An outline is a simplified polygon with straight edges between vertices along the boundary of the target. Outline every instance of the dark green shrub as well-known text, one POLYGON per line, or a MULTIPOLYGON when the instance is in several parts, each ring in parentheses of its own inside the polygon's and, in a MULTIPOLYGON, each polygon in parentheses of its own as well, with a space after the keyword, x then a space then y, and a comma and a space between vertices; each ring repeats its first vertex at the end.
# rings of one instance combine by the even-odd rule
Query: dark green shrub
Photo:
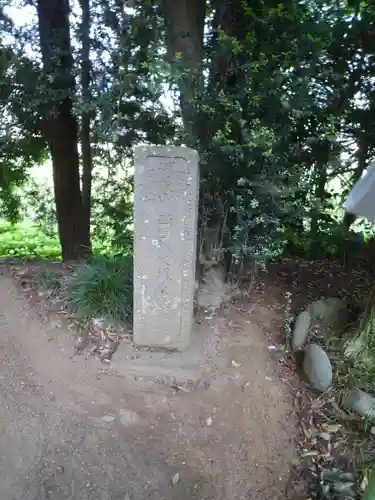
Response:
POLYGON ((131 320, 132 316, 133 294, 133 260, 131 256, 127 256, 119 259, 112 259, 102 256, 98 256, 93 258, 90 262, 78 266, 75 274, 66 280, 64 290, 67 303, 70 308, 80 317, 84 319, 95 317, 102 317, 110 319, 114 321, 122 321, 131 320))

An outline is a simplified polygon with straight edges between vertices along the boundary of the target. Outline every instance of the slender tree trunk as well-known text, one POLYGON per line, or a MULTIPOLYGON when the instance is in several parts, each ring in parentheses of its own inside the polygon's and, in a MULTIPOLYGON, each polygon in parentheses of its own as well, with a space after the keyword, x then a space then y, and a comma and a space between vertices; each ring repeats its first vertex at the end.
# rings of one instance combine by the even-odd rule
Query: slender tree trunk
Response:
POLYGON ((321 213, 325 198, 325 190, 327 178, 326 167, 325 161, 319 159, 315 167, 315 175, 316 179, 315 190, 315 198, 316 204, 314 204, 311 215, 310 226, 310 237, 312 242, 316 242, 318 237, 319 229, 319 222, 321 213))
POLYGON ((68 0, 37 0, 37 6, 40 40, 45 77, 46 93, 49 99, 46 108, 46 115, 45 132, 49 144, 52 160, 56 211, 62 254, 64 261, 83 259, 90 251, 90 237, 85 220, 80 185, 78 143, 78 129, 77 120, 73 113, 72 97, 75 90, 75 84, 72 69, 73 64, 69 26, 69 5, 68 0))
POLYGON ((326 196, 327 168, 331 153, 331 145, 330 141, 322 140, 324 141, 316 142, 313 146, 313 151, 317 159, 314 172, 315 188, 314 193, 316 202, 311 211, 310 226, 310 236, 312 242, 317 241, 319 230, 319 223, 321 218, 322 208, 323 208, 326 196))
POLYGON ((85 218, 86 230, 90 233, 91 211, 92 172, 92 156, 90 130, 91 115, 90 106, 91 101, 90 88, 91 71, 90 58, 90 0, 80 0, 82 12, 81 34, 82 52, 82 72, 81 79, 82 93, 84 109, 81 118, 81 131, 82 165, 82 198, 85 218))

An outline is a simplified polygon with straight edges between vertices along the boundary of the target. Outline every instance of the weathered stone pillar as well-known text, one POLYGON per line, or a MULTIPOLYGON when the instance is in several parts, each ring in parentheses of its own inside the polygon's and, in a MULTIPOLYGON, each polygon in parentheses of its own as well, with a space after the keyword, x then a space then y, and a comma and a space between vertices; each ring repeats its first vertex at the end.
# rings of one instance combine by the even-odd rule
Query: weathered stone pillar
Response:
POLYGON ((174 349, 184 349, 189 345, 193 319, 193 304, 195 285, 195 272, 199 186, 198 153, 192 149, 180 147, 161 147, 139 146, 135 152, 134 206, 134 343, 139 346, 144 346, 174 349))

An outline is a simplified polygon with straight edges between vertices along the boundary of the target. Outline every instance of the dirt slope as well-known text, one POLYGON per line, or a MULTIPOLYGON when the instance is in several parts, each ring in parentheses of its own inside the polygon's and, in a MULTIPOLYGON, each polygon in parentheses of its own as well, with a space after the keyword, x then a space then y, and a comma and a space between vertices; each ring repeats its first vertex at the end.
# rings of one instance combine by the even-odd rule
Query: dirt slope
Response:
POLYGON ((223 500, 246 499, 269 500, 286 498, 284 491, 294 450, 296 428, 288 390, 275 371, 275 363, 268 350, 269 342, 255 320, 267 322, 267 311, 256 307, 240 314, 233 306, 216 320, 215 352, 203 382, 185 392, 176 392, 167 384, 133 377, 119 378, 104 369, 98 361, 81 357, 71 358, 71 332, 42 323, 28 303, 17 295, 12 279, 5 272, 0 279, 0 498, 6 500, 51 500, 74 499, 78 500, 207 499, 223 500))

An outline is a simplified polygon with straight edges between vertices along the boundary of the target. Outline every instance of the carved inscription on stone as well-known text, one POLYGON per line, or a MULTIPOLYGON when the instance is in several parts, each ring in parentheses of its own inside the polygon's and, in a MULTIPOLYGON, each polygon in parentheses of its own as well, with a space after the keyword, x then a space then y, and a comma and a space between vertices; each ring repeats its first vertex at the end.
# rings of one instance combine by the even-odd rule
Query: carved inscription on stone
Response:
POLYGON ((195 258, 198 188, 198 158, 195 152, 187 148, 137 148, 135 167, 135 231, 134 338, 136 344, 183 348, 189 343, 192 320, 193 300, 195 281, 195 258))

